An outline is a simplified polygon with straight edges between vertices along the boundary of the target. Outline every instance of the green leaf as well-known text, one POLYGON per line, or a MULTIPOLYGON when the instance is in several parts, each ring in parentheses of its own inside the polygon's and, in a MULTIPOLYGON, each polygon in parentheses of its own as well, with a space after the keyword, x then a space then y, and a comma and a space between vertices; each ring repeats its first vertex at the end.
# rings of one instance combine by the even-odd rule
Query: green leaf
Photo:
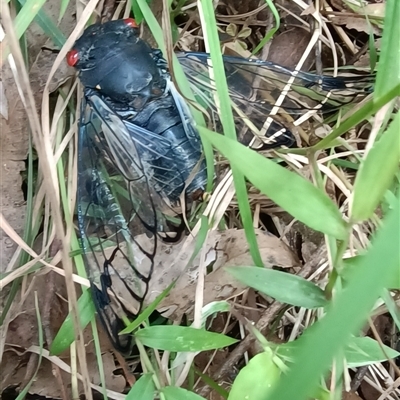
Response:
MULTIPOLYGON (((396 303, 396 302, 387 289, 385 289, 382 294, 382 298, 384 301, 388 310, 390 313, 396 326, 397 326, 398 330, 400 330, 400 309, 396 303)), ((398 278, 400 278, 400 274, 398 274, 398 278)), ((400 286, 396 288, 400 290, 400 286)))
POLYGON ((244 174, 250 182, 284 209, 300 221, 312 228, 340 239, 344 239, 348 236, 347 225, 343 219, 337 207, 327 195, 314 186, 307 180, 293 172, 289 171, 250 149, 235 141, 210 131, 205 128, 199 127, 200 133, 216 147, 231 163, 236 168, 244 174))
POLYGON ((237 342, 237 340, 221 334, 205 331, 205 330, 179 326, 152 326, 140 330, 135 334, 135 338, 139 340, 145 346, 156 349, 177 352, 192 352, 216 349, 232 345, 237 342))
MULTIPOLYGON (((72 317, 70 313, 69 313, 58 332, 51 346, 50 351, 51 355, 57 355, 61 353, 69 347, 75 340, 75 336, 72 317)), ((85 290, 82 294, 77 303, 78 315, 80 324, 83 330, 89 322, 94 318, 95 314, 95 309, 90 290, 85 290)))
POLYGON ((359 264, 349 275, 345 288, 336 293, 332 305, 327 307, 325 316, 305 332, 298 341, 299 345, 293 352, 293 363, 289 371, 281 379, 273 393, 268 396, 262 396, 259 400, 300 400, 307 399, 309 394, 315 390, 321 377, 329 368, 334 357, 342 352, 350 341, 352 336, 358 332, 366 321, 371 309, 385 286, 394 274, 398 274, 400 265, 398 245, 400 241, 398 223, 400 217, 399 202, 396 208, 389 213, 383 222, 382 227, 375 237, 369 250, 360 260, 359 264), (309 361, 312 354, 312 362, 309 361))
POLYGON ((304 307, 309 309, 312 308, 324 307, 328 304, 323 290, 311 282, 298 276, 283 272, 255 267, 239 266, 241 267, 229 267, 225 269, 241 282, 283 303, 304 307))
POLYGON ((174 386, 166 386, 168 387, 164 387, 161 391, 164 395, 166 400, 204 400, 204 398, 194 393, 182 388, 174 386))
POLYGON ((264 395, 270 393, 272 389, 277 382, 281 374, 280 370, 273 360, 272 352, 263 352, 253 357, 248 364, 248 365, 241 369, 233 384, 227 400, 259 400, 264 395))
POLYGON ((388 92, 395 86, 400 84, 400 26, 399 22, 400 12, 400 2, 397 0, 387 0, 385 7, 385 15, 383 32, 378 70, 374 92, 375 99, 379 99, 388 92))
POLYGON ((377 341, 369 337, 353 337, 348 343, 345 352, 345 357, 349 368, 363 366, 384 361, 398 357, 400 353, 394 350, 387 346, 383 345, 383 350, 377 341))
POLYGON ((134 385, 126 396, 126 400, 154 400, 154 395, 155 389, 152 377, 153 377, 153 373, 149 373, 141 376, 140 378, 134 385))
POLYGON ((264 37, 253 51, 252 53, 253 55, 255 54, 265 46, 265 45, 273 36, 278 30, 280 26, 280 18, 279 13, 274 4, 272 0, 267 0, 265 1, 270 9, 275 21, 275 26, 270 30, 266 33, 265 37, 264 37))
MULTIPOLYGON (((39 9, 35 17, 34 18, 35 22, 39 25, 48 38, 49 38, 53 41, 54 45, 60 49, 65 44, 66 39, 64 35, 54 22, 43 9, 39 9)), ((27 0, 18 0, 21 5, 25 5, 27 2, 27 0)), ((60 11, 60 13, 62 12, 62 8, 60 11)), ((62 3, 61 8, 63 7, 62 3)))
POLYGON ((393 182, 395 174, 399 171, 400 153, 400 113, 397 114, 387 130, 373 146, 362 163, 356 178, 354 185, 354 195, 350 214, 351 218, 354 222, 366 220, 371 217, 385 194, 393 182))
POLYGON ((226 28, 226 33, 231 36, 236 36, 237 32, 237 25, 236 25, 232 23, 230 23, 226 28))
POLYGON ((17 37, 20 39, 34 19, 39 11, 46 1, 47 0, 27 0, 23 5, 17 16, 15 17, 14 22, 14 26, 17 37))
MULTIPOLYGON (((142 12, 138 3, 136 0, 133 0, 132 3, 132 10, 134 18, 138 25, 144 20, 144 18, 142 12)), ((147 0, 147 4, 149 3, 147 0)))
POLYGON ((222 312, 229 312, 231 307, 229 303, 226 301, 216 301, 209 303, 202 308, 201 321, 201 327, 205 329, 205 325, 208 318, 213 315, 222 312))
POLYGON ((66 11, 69 4, 69 0, 62 0, 60 1, 60 5, 59 22, 62 19, 66 11))
POLYGON ((213 382, 212 378, 208 376, 210 375, 204 374, 202 372, 195 368, 195 373, 202 379, 204 383, 210 387, 213 391, 219 394, 221 398, 226 399, 227 399, 229 394, 228 391, 214 381, 213 382))
MULTIPOLYGON (((229 93, 223 58, 221 51, 214 6, 212 0, 201 0, 197 3, 204 35, 205 43, 207 51, 209 51, 212 64, 213 78, 215 85, 218 108, 218 112, 223 129, 224 134, 232 139, 236 139, 236 128, 229 93)), ((262 267, 263 265, 257 242, 253 224, 252 212, 249 203, 246 185, 243 175, 236 166, 232 164, 231 168, 239 210, 250 252, 255 265, 262 267)))

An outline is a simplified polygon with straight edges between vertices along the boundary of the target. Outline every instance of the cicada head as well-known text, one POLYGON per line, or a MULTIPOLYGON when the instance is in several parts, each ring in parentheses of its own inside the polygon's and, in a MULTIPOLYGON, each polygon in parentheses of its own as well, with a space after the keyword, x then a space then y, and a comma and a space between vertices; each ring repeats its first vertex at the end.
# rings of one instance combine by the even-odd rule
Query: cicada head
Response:
POLYGON ((112 101, 127 104, 138 110, 151 99, 158 97, 164 93, 166 83, 164 75, 159 67, 153 50, 144 41, 139 38, 139 30, 134 20, 130 19, 112 21, 102 24, 95 24, 88 27, 74 45, 72 50, 67 54, 67 63, 77 69, 82 83, 85 87, 99 91, 103 95, 109 97, 112 101))

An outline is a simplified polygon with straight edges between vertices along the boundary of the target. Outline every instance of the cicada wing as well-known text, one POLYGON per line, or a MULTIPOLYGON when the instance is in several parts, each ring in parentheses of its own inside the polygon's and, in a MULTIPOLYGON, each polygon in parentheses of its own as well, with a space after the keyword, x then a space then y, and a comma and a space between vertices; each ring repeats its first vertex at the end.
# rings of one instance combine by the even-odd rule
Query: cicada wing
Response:
MULTIPOLYGON (((371 76, 338 78, 316 75, 299 71, 295 72, 289 69, 270 62, 228 56, 224 56, 224 66, 238 134, 238 139, 248 144, 249 131, 262 138, 267 147, 288 146, 294 144, 294 137, 288 128, 296 118, 311 110, 331 110, 351 101, 359 94, 365 94, 371 88, 371 76), (285 86, 291 81, 290 91, 285 86)), ((205 53, 179 53, 178 58, 189 81, 199 103, 210 111, 218 122, 218 110, 214 102, 215 84, 209 55, 205 53)))
POLYGON ((78 217, 85 257, 85 265, 91 284, 98 313, 116 347, 123 352, 128 352, 132 342, 130 336, 120 336, 119 331, 135 316, 139 313, 148 290, 148 285, 154 269, 154 258, 157 246, 157 232, 167 225, 161 210, 167 206, 163 197, 152 188, 150 162, 156 157, 167 157, 169 143, 158 136, 155 141, 150 132, 138 127, 128 126, 97 94, 89 94, 86 98, 82 111, 79 142, 78 217), (137 241, 137 235, 144 232, 152 235, 152 239, 141 243, 137 241))

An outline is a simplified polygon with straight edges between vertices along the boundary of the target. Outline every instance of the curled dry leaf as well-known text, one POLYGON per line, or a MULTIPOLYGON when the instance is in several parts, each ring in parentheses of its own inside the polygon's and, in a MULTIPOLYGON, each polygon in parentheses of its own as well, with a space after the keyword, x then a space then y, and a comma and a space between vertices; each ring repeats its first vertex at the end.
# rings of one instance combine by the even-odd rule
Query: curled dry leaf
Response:
MULTIPOLYGON (((155 260, 154 271, 150 284, 149 293, 146 300, 146 305, 150 304, 170 283, 179 278, 178 282, 167 297, 163 300, 158 309, 167 317, 178 318, 185 313, 191 313, 194 302, 196 285, 200 261, 200 254, 196 257, 190 266, 186 268, 195 248, 195 240, 189 235, 185 241, 175 244, 160 243, 155 260)), ((227 299, 239 295, 246 287, 237 281, 221 267, 227 266, 254 265, 249 250, 245 235, 244 230, 231 229, 221 232, 211 231, 205 245, 205 267, 206 271, 213 270, 205 277, 204 304, 227 299)), ((255 230, 262 259, 266 267, 278 266, 282 268, 289 268, 299 266, 299 261, 291 249, 275 236, 260 230, 255 230)), ((152 239, 143 234, 135 238, 143 248, 151 248, 152 239)), ((113 283, 114 290, 123 294, 123 288, 116 288, 113 283)), ((118 270, 123 275, 124 271, 118 270)))

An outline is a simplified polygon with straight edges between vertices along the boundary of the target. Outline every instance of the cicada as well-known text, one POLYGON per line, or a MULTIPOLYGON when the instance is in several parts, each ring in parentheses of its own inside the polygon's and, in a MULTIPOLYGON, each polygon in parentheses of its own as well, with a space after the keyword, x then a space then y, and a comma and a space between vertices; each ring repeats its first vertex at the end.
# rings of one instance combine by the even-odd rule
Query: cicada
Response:
MULTIPOLYGON (((183 192, 188 200, 205 188, 207 178, 201 143, 189 106, 174 84, 160 50, 153 49, 139 37, 139 31, 133 18, 91 25, 87 28, 67 56, 67 63, 78 70, 84 89, 79 127, 78 186, 78 222, 85 258, 85 264, 98 314, 116 348, 122 352, 129 353, 132 345, 132 336, 118 334, 141 311, 155 266, 154 259, 159 241, 166 238, 160 233, 171 231, 171 226, 176 225, 176 207, 183 192), (152 237, 151 245, 137 239, 143 231, 152 237)), ((320 109, 330 111, 366 91, 364 79, 359 77, 337 78, 293 71, 273 63, 235 57, 224 57, 224 63, 239 140, 247 145, 259 148, 290 147, 296 143, 289 123, 306 112, 320 109), (293 80, 290 91, 277 107, 275 103, 289 79, 293 80)), ((182 53, 177 55, 196 99, 208 115, 211 128, 218 131, 220 127, 209 58, 206 53, 182 53)))

